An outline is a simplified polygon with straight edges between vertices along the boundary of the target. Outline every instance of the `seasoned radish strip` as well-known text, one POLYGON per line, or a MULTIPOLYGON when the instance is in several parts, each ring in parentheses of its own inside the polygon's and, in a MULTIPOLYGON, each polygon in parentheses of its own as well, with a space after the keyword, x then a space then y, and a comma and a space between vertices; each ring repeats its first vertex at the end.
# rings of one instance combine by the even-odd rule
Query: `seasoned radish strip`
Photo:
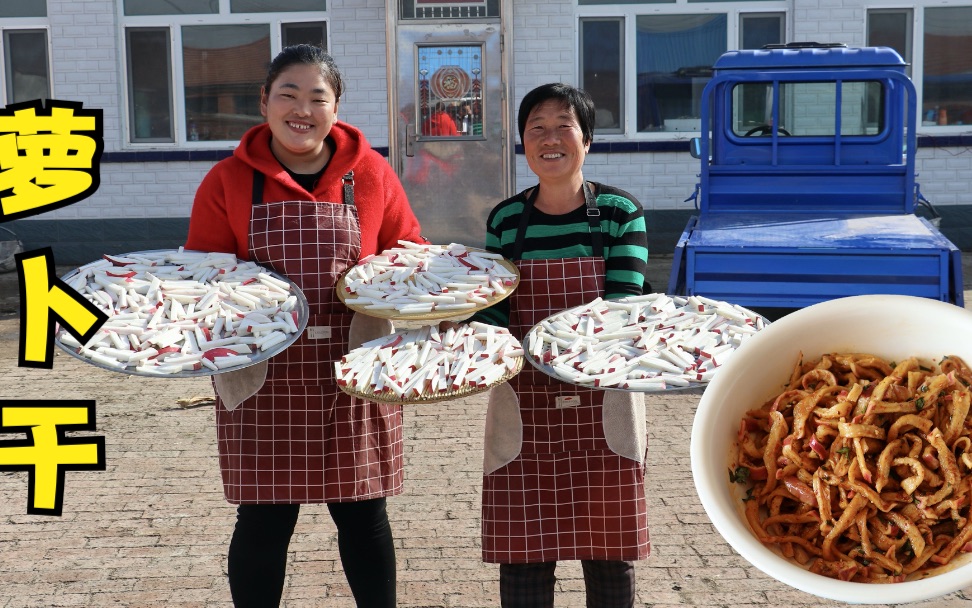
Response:
POLYGON ((393 314, 405 317, 433 314, 443 317, 461 314, 478 307, 491 305, 509 293, 517 278, 515 273, 503 265, 503 256, 487 252, 468 249, 461 244, 437 245, 418 244, 400 240, 400 245, 368 258, 349 270, 339 286, 346 305, 357 310, 379 314, 393 314))
POLYGON ((258 357, 264 357, 299 332, 297 313, 299 299, 289 283, 271 275, 268 270, 252 262, 239 260, 232 254, 185 251, 181 249, 109 257, 81 266, 68 283, 90 301, 109 314, 109 318, 96 335, 83 346, 62 328, 57 335, 58 343, 95 363, 128 372, 164 375, 193 370, 210 373, 250 364, 258 357))
POLYGON ((370 341, 351 351, 334 364, 338 385, 351 394, 390 402, 428 401, 449 398, 458 392, 477 391, 518 372, 522 363, 523 349, 517 340, 505 329, 474 322, 440 333, 434 326, 402 331, 370 341))
POLYGON ((616 300, 596 299, 586 305, 552 315, 535 326, 526 337, 524 348, 536 366, 562 381, 585 386, 636 391, 655 391, 707 382, 717 370, 742 342, 764 326, 764 319, 748 310, 728 303, 695 296, 687 298, 662 294, 648 294, 616 300))

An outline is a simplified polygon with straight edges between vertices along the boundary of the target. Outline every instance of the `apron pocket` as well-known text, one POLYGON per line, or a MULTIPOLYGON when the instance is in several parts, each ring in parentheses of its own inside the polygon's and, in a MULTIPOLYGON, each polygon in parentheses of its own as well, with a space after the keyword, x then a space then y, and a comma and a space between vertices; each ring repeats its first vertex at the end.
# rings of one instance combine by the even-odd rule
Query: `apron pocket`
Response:
POLYGON ((394 332, 394 326, 391 320, 382 318, 374 317, 355 312, 351 320, 348 341, 348 351, 357 348, 366 342, 386 336, 394 332))
POLYGON ((488 406, 485 423, 484 454, 484 474, 489 475, 516 459, 521 452, 523 440, 523 426, 519 409, 519 398, 508 381, 492 388, 489 393, 488 406))
POLYGON ((605 391, 602 413, 602 423, 606 442, 611 450, 618 455, 644 464, 647 446, 646 414, 643 393, 615 391, 605 391))
POLYGON ((227 411, 233 411, 242 402, 256 394, 264 384, 267 376, 268 364, 266 360, 240 370, 220 373, 214 376, 214 389, 227 411))

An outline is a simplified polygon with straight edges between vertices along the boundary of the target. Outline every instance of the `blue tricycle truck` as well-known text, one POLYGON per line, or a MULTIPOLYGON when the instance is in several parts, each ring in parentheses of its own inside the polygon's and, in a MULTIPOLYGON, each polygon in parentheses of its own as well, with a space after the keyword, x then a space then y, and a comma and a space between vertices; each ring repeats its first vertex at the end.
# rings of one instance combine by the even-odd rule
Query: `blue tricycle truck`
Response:
POLYGON ((915 214, 919 204, 934 210, 921 196, 915 175, 916 127, 916 93, 901 56, 888 47, 851 48, 841 44, 793 43, 724 53, 713 66, 713 77, 702 93, 702 137, 691 140, 693 155, 701 160, 700 180, 695 194, 697 208, 676 245, 667 293, 706 296, 752 308, 793 309, 840 297, 866 294, 896 294, 920 296, 963 305, 961 252, 939 230, 935 220, 915 214))

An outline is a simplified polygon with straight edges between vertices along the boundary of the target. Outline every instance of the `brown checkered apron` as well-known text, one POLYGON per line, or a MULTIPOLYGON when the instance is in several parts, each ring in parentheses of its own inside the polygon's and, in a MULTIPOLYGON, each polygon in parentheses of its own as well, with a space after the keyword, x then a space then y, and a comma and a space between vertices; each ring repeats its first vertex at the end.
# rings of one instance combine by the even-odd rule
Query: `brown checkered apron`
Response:
MULTIPOLYGON (((528 364, 509 382, 518 398, 522 432, 521 453, 500 468, 484 475, 482 536, 484 561, 495 563, 525 563, 564 560, 634 560, 647 558, 649 548, 643 464, 614 453, 608 445, 602 423, 604 391, 583 388, 558 381, 528 364)), ((551 314, 587 303, 604 294, 605 263, 596 237, 594 257, 516 261, 522 277, 511 299, 510 331, 521 340, 529 329, 551 314)), ((536 189, 523 214, 529 213, 536 189)), ((522 243, 526 221, 517 238, 522 243)))
POLYGON ((309 301, 310 315, 307 329, 295 343, 269 361, 266 384, 257 393, 229 412, 217 402, 217 427, 220 464, 226 498, 230 503, 312 503, 360 500, 400 493, 403 481, 401 407, 356 400, 338 389, 333 374, 333 362, 347 353, 351 314, 335 295, 335 285, 342 272, 358 260, 361 242, 357 211, 353 201, 353 175, 345 175, 345 204, 308 201, 262 202, 263 174, 255 171, 249 241, 251 259, 288 277, 300 287, 309 301))

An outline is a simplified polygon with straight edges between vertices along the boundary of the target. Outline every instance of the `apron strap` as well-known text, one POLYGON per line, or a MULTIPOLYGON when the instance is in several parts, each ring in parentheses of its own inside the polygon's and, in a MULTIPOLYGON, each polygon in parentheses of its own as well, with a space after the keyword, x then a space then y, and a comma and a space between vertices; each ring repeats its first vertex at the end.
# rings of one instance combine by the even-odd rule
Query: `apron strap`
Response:
POLYGON ((342 177, 343 189, 343 200, 344 204, 354 206, 354 174, 352 169, 342 177))
MULTIPOLYGON (((594 257, 603 257, 603 241, 600 226, 600 213, 593 193, 586 180, 583 184, 586 212, 590 228, 592 247, 594 257)), ((539 184, 526 200, 524 205, 516 235, 512 260, 520 260, 522 255, 526 232, 529 223, 529 219, 539 190, 539 184)))
MULTIPOLYGON (((253 181, 251 197, 251 201, 254 206, 263 204, 263 192, 265 181, 265 175, 254 168, 253 175, 253 181)), ((342 177, 343 193, 343 204, 352 206, 355 204, 354 197, 354 173, 352 169, 342 177)))
POLYGON ((603 257, 603 246, 602 235, 600 227, 600 213, 594 196, 586 180, 585 179, 583 186, 585 197, 586 209, 590 230, 594 257, 603 257))
POLYGON ((263 204, 263 193, 265 178, 264 174, 261 171, 253 170, 253 181, 251 199, 253 207, 254 206, 263 204))

